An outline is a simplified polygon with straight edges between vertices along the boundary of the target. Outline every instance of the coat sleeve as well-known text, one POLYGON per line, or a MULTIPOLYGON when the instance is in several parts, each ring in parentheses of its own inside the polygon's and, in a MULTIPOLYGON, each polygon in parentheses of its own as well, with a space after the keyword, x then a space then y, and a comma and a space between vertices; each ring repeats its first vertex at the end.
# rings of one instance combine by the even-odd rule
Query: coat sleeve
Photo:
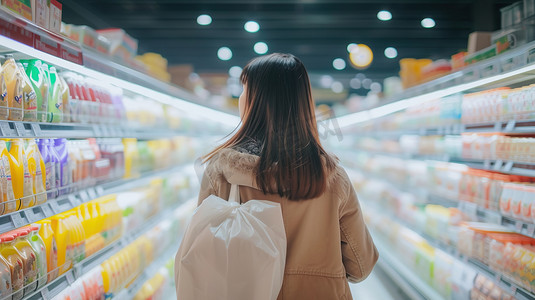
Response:
POLYGON ((344 171, 345 178, 348 188, 346 199, 342 202, 340 218, 340 228, 342 256, 343 262, 346 272, 347 279, 351 282, 359 282, 367 278, 377 261, 379 256, 378 252, 364 222, 362 212, 357 197, 356 193, 347 176, 344 171))
POLYGON ((211 171, 209 168, 213 167, 209 164, 204 172, 201 180, 201 184, 199 193, 198 198, 198 206, 201 204, 204 199, 211 195, 217 195, 216 192, 216 188, 213 183, 214 182, 210 179, 209 172, 211 171))

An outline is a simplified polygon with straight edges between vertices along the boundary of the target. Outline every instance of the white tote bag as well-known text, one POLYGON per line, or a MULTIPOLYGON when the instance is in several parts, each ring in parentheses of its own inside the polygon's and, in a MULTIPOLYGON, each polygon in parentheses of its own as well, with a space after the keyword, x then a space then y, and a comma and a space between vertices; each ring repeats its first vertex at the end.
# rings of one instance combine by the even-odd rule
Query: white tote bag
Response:
POLYGON ((232 185, 228 201, 212 195, 205 199, 195 212, 187 228, 175 259, 175 280, 178 300, 276 300, 282 285, 286 258, 287 245, 280 203, 258 200, 252 200, 240 205, 239 186, 232 185))

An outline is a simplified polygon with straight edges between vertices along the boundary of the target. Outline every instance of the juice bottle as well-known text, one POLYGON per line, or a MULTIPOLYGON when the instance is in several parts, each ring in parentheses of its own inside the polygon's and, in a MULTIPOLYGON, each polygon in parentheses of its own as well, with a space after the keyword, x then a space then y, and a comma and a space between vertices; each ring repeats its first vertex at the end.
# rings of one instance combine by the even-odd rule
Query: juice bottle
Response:
POLYGON ((28 295, 28 294, 36 289, 37 285, 38 272, 37 257, 28 239, 28 236, 30 231, 27 227, 23 227, 13 231, 17 235, 15 239, 14 244, 15 248, 19 251, 23 260, 24 280, 24 295, 28 295))
POLYGON ((44 162, 45 166, 45 176, 47 195, 47 199, 55 198, 57 194, 56 185, 56 168, 55 163, 49 149, 50 149, 49 144, 48 146, 49 140, 47 139, 40 139, 38 142, 38 147, 44 162))
POLYGON ((49 91, 50 85, 47 79, 43 69, 43 63, 39 60, 32 59, 34 60, 23 60, 22 62, 30 81, 33 88, 36 93, 37 113, 37 122, 47 122, 48 101, 49 91))
POLYGON ((65 221, 65 215, 59 214, 51 217, 51 226, 54 233, 54 237, 56 241, 57 247, 57 262, 59 270, 59 275, 64 273, 71 268, 71 264, 72 262, 71 258, 70 239, 70 232, 67 224, 65 221))
POLYGON ((63 121, 63 97, 62 93, 63 91, 63 87, 60 81, 55 67, 51 66, 48 71, 51 87, 49 95, 50 96, 48 106, 48 122, 58 123, 63 121))
POLYGON ((73 188, 78 188, 81 184, 82 161, 81 154, 78 148, 78 145, 76 141, 67 141, 67 146, 69 157, 68 161, 71 169, 71 176, 73 184, 73 188))
POLYGON ((28 76, 25 71, 24 66, 18 61, 17 66, 20 74, 22 78, 23 104, 24 111, 23 114, 23 121, 37 122, 37 95, 33 88, 32 84, 28 76))
POLYGON ((44 241, 43 240, 38 233, 40 226, 32 225, 29 227, 31 231, 29 237, 29 241, 33 248, 36 255, 37 261, 38 270, 37 285, 37 289, 43 287, 47 282, 47 271, 48 273, 47 264, 47 254, 44 241))
MULTIPOLYGON (((58 156, 59 164, 58 162, 59 168, 58 167, 60 180, 58 184, 62 187, 68 187, 72 184, 72 172, 70 171, 69 158, 67 147, 67 140, 63 138, 61 139, 54 139, 54 149, 58 156)), ((64 194, 68 191, 64 188, 59 194, 64 194)))
POLYGON ((11 146, 10 153, 15 160, 11 160, 11 167, 13 179, 14 194, 16 199, 21 199, 21 208, 23 209, 35 205, 35 197, 33 193, 33 186, 32 177, 29 171, 27 158, 24 150, 23 139, 13 139, 11 142, 11 146))
POLYGON ((61 98, 62 105, 63 111, 63 122, 71 122, 70 111, 70 90, 68 85, 66 81, 63 77, 62 74, 58 74, 59 86, 60 86, 59 90, 59 94, 61 98))
POLYGON ((2 243, 0 250, 0 254, 5 260, 8 264, 11 273, 12 293, 13 291, 12 299, 17 300, 22 299, 24 292, 23 288, 24 286, 24 274, 23 261, 21 256, 18 250, 14 247, 14 243, 15 237, 11 231, 0 236, 2 243))
POLYGON ((12 180, 11 168, 9 156, 11 156, 7 150, 7 146, 5 140, 0 140, 0 166, 1 174, 2 196, 2 201, 3 203, 1 207, 2 212, 6 214, 16 211, 19 203, 15 200, 14 195, 12 180))
POLYGON ((32 177, 33 186, 33 190, 35 197, 36 205, 44 204, 47 200, 46 185, 46 177, 44 173, 43 175, 43 170, 47 170, 45 164, 34 139, 30 139, 26 151, 28 158, 28 166, 30 173, 32 177))
POLYGON ((4 78, 7 89, 7 106, 9 107, 8 120, 21 121, 23 118, 23 79, 20 73, 15 61, 11 55, 6 55, 7 60, 5 61, 3 66, 4 78))
POLYGON ((42 72, 47 85, 48 85, 48 94, 47 101, 48 99, 46 118, 47 122, 51 122, 52 118, 52 110, 54 109, 49 106, 54 106, 53 93, 54 86, 52 85, 50 71, 50 66, 47 64, 43 62, 41 66, 41 70, 42 72))
POLYGON ((7 120, 9 115, 9 112, 7 108, 8 93, 7 88, 5 76, 4 66, 2 65, 0 69, 0 119, 3 120, 7 120))
POLYGON ((39 235, 42 239, 45 245, 46 252, 48 281, 49 282, 57 278, 58 274, 58 252, 56 240, 51 225, 52 221, 48 219, 44 219, 36 223, 40 226, 39 231, 39 235))
MULTIPOLYGON (((2 256, 0 254, 0 299, 11 299, 12 289, 12 282, 10 265, 6 259, 2 256)), ((3 247, 2 242, 3 244, 3 238, 4 237, 0 236, 0 249, 3 247)))

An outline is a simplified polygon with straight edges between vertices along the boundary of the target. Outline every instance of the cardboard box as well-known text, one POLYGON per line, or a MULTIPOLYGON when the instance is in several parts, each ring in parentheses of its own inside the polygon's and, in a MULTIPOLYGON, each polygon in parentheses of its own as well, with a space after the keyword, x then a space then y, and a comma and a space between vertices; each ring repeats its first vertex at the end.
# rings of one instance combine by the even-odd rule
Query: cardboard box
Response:
POLYGON ((62 11, 62 4, 60 3, 56 0, 50 0, 49 11, 49 27, 48 29, 56 33, 60 34, 61 29, 62 11))
POLYGON ((48 29, 49 27, 49 6, 47 0, 32 0, 32 14, 33 22, 37 25, 44 28, 48 29))
POLYGON ((4 7, 30 21, 32 21, 32 11, 31 0, 2 0, 1 3, 4 7))
POLYGON ((474 32, 469 35, 468 44, 468 54, 471 54, 488 47, 491 45, 491 32, 474 32))

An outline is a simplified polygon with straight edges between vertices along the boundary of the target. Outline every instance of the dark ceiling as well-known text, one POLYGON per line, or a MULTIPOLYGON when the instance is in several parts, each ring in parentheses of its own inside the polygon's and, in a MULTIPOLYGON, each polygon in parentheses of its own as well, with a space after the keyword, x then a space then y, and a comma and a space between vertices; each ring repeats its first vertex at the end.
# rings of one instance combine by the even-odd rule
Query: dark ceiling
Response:
POLYGON ((139 40, 139 52, 159 52, 172 64, 193 64, 197 72, 227 72, 232 65, 242 66, 255 55, 253 45, 259 41, 267 42, 270 52, 290 52, 301 58, 311 73, 344 76, 354 76, 358 71, 350 67, 342 71, 335 71, 332 66, 333 59, 337 57, 347 58, 346 46, 352 42, 363 43, 370 46, 375 56, 372 64, 364 73, 372 79, 380 79, 397 74, 399 69, 398 60, 405 57, 426 58, 446 58, 466 47, 469 33, 476 30, 497 30, 500 22, 499 8, 514 2, 507 0, 389 0, 232 0, 228 1, 184 0, 88 0, 84 1, 63 0, 64 9, 63 18, 67 23, 88 25, 97 29, 108 27, 120 27, 139 40), (229 61, 222 61, 217 58, 217 49, 225 45, 233 50, 233 58, 229 61), (247 20, 256 20, 261 26, 259 33, 251 33, 244 31, 243 26, 247 20), (211 15, 214 21, 208 26, 199 26, 196 21, 197 16, 204 13, 211 15), (388 59, 382 53, 388 45, 397 48, 399 55, 396 59, 388 59), (389 10, 393 16, 392 20, 384 22, 377 19, 377 12, 383 9, 389 10), (426 30, 419 22, 426 17, 435 18, 436 27, 426 30))

